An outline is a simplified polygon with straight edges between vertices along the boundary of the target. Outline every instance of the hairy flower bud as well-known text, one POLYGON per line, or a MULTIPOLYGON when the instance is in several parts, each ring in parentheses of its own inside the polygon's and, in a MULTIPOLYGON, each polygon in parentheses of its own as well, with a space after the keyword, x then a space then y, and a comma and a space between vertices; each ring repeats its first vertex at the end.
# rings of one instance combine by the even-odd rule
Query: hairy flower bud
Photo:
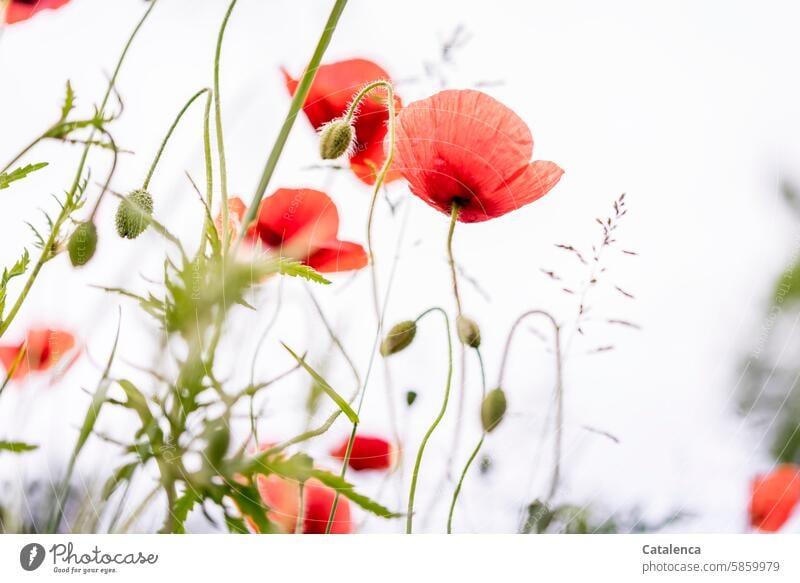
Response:
POLYGON ((322 159, 331 160, 339 158, 347 152, 351 147, 354 141, 355 134, 353 126, 343 118, 339 118, 331 121, 323 126, 319 135, 320 154, 322 159))
POLYGON ((116 225, 119 236, 124 238, 135 239, 146 229, 149 224, 149 217, 153 212, 153 198, 149 193, 143 190, 135 190, 120 202, 116 215, 116 225))
POLYGON ((382 356, 386 357, 390 355, 398 352, 410 345, 414 338, 416 333, 417 327, 415 322, 410 320, 401 322, 393 326, 381 344, 380 351, 382 356))
POLYGON ((96 226, 90 221, 79 223, 67 242, 67 248, 70 260, 73 266, 77 267, 85 265, 93 256, 96 250, 98 237, 96 226))
POLYGON ((457 319, 456 323, 458 335, 461 342, 473 348, 479 348, 481 341, 480 329, 475 321, 460 314, 457 319))
POLYGON ((481 405, 481 421, 484 431, 490 432, 497 427, 502 420, 506 412, 507 406, 507 401, 504 391, 499 387, 489 392, 484 399, 481 405))

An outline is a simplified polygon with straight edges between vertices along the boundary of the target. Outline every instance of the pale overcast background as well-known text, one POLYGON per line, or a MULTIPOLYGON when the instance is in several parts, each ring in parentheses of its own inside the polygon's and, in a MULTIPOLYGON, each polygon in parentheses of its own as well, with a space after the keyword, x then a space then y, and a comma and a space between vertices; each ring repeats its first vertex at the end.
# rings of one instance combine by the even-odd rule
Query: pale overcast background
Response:
MULTIPOLYGON (((482 326, 489 382, 495 384, 503 342, 516 315, 531 307, 550 309, 571 333, 577 302, 539 270, 552 269, 577 287, 588 273, 555 243, 588 249, 601 236, 594 218, 607 216, 615 199, 625 191, 629 211, 618 227, 619 248, 636 251, 637 256, 611 255, 601 288, 588 299, 594 316, 635 322, 641 329, 590 323, 567 355, 563 483, 557 502, 590 506, 596 521, 616 512, 657 523, 677 512, 687 515, 669 530, 737 533, 745 530, 750 476, 772 466, 763 429, 737 416, 735 394, 743 360, 756 344, 768 308, 771 285, 797 248, 796 223, 779 197, 780 180, 799 176, 800 90, 797 75, 799 5, 789 0, 769 3, 729 1, 393 2, 350 0, 324 61, 370 57, 390 72, 405 103, 438 91, 440 80, 425 74, 439 62, 441 46, 460 24, 469 41, 452 52, 452 64, 436 65, 448 87, 480 87, 513 108, 532 127, 535 158, 554 160, 567 172, 556 189, 534 204, 491 222, 457 226, 456 258, 482 291, 462 280, 465 308, 482 326), (613 283, 636 295, 632 300, 613 290, 613 283), (586 353, 612 344, 614 351, 586 353)), ((20 486, 27 480, 54 478, 63 467, 88 400, 80 387, 93 388, 111 343, 121 302, 123 326, 117 373, 136 376, 125 363, 150 364, 155 326, 133 305, 88 286, 97 284, 146 289, 143 277, 158 278, 165 246, 152 231, 133 242, 117 239, 113 224, 114 203, 109 198, 100 209, 100 249, 89 267, 76 273, 63 255, 47 266, 5 340, 19 339, 29 324, 69 328, 88 344, 87 353, 56 387, 46 377, 8 390, 0 402, 0 435, 43 443, 42 452, 0 461, 4 480, 20 486)), ((108 72, 145 4, 140 0, 77 0, 3 31, 0 47, 0 160, 7 160, 57 116, 66 80, 70 78, 83 113, 101 98, 108 72)), ((299 74, 312 52, 332 2, 241 0, 232 17, 223 50, 222 89, 230 190, 248 201, 289 104, 279 66, 299 74)), ((220 0, 161 0, 136 40, 117 83, 126 111, 113 126, 116 140, 126 150, 112 187, 123 192, 138 186, 157 146, 178 109, 193 92, 210 84, 215 37, 227 3, 220 0)), ((473 466, 456 515, 455 529, 465 532, 515 532, 525 504, 545 495, 550 471, 552 354, 525 326, 516 339, 505 384, 510 416, 483 446, 494 463, 484 476, 473 466)), ((387 321, 411 318, 432 304, 454 311, 444 250, 448 220, 394 183, 389 197, 403 201, 394 216, 380 203, 375 228, 381 282, 386 285, 403 216, 408 216, 387 321)), ((69 184, 80 151, 58 144, 44 144, 28 157, 51 165, 0 194, 0 266, 12 263, 31 238, 25 223, 69 184)), ((304 117, 298 120, 270 187, 305 186, 324 189, 338 202, 343 238, 362 242, 370 191, 347 173, 305 168, 318 163, 315 135, 304 117)), ((413 347, 392 361, 396 391, 417 390, 421 397, 411 410, 396 395, 410 458, 441 402, 446 356, 442 324, 434 318, 424 321, 413 347)), ((198 103, 178 130, 152 183, 158 219, 192 242, 203 215, 183 170, 202 180, 201 109, 198 103)), ((309 359, 320 366, 329 346, 301 282, 283 282, 284 309, 258 367, 263 379, 290 365, 277 340, 309 352, 309 359)), ((336 275, 332 287, 313 289, 364 373, 374 332, 367 270, 355 277, 336 275)), ((426 450, 420 482, 417 529, 442 533, 453 484, 440 485, 453 434, 456 401, 426 450)), ((256 298, 260 315, 238 314, 224 343, 223 376, 247 379, 254 341, 271 317, 279 285, 274 280, 256 298)), ((302 430, 308 378, 296 373, 270 392, 260 434, 276 441, 302 430)), ((375 369, 365 402, 363 431, 390 437, 382 369, 375 369)), ((117 450, 94 441, 79 464, 79 479, 100 483, 116 468, 117 450)), ((459 469, 479 435, 477 364, 470 358, 466 425, 456 458, 459 469)), ((403 493, 382 489, 380 477, 349 476, 394 508, 404 502, 411 460, 407 459, 403 493)), ((134 423, 126 413, 107 409, 100 428, 123 439, 134 423)), ((329 436, 309 443, 306 449, 326 465, 326 450, 350 430, 341 420, 329 436)), ((349 393, 353 377, 338 357, 325 369, 334 385, 349 393)), ((399 532, 402 523, 368 520, 363 531, 399 532)), ((95 151, 90 160, 98 181, 107 167, 109 154, 95 151)), ((161 522, 157 512, 137 527, 151 530, 161 522)), ((208 528, 200 516, 191 523, 196 531, 208 528)), ((151 483, 141 478, 136 491, 147 492, 151 483)))

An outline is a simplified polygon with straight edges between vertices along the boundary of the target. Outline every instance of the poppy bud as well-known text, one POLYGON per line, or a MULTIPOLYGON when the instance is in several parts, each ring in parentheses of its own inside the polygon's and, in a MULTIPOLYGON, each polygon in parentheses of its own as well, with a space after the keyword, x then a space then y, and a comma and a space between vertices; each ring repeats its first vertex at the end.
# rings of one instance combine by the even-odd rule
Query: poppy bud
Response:
POLYGON ((153 214, 153 198, 149 193, 143 190, 135 190, 120 202, 116 215, 116 225, 119 236, 123 238, 135 239, 146 229, 149 224, 148 216, 153 214))
POLYGON ((417 327, 415 322, 410 320, 401 322, 393 326, 381 344, 380 351, 381 355, 385 357, 398 352, 406 348, 413 340, 416 333, 417 327))
POLYGON ((331 160, 339 158, 347 152, 351 147, 353 143, 355 133, 352 125, 340 117, 331 121, 323 126, 319 134, 320 142, 320 154, 322 159, 331 160))
POLYGON ((97 230, 95 225, 90 221, 79 223, 67 242, 67 248, 70 260, 73 266, 77 267, 85 265, 94 255, 97 245, 97 230))
POLYGON ((490 432, 497 427, 504 417, 507 407, 507 401, 504 391, 499 387, 489 392, 484 399, 481 406, 481 421, 484 431, 490 432))
POLYGON ((462 315, 459 315, 456 322, 457 330, 460 341, 464 344, 476 349, 480 346, 481 340, 480 329, 475 321, 462 315))

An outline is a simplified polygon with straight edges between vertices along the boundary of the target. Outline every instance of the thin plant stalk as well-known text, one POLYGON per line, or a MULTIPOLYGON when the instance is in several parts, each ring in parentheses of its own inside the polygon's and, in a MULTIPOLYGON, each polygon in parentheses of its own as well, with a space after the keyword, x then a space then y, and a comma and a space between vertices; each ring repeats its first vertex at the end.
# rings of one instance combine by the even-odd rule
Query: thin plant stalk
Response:
POLYGON ((544 318, 552 325, 554 332, 555 378, 554 396, 556 404, 556 413, 554 441, 554 458, 552 475, 548 492, 548 501, 556 495, 560 479, 563 435, 564 400, 563 377, 563 360, 561 346, 561 327, 551 314, 543 310, 535 309, 521 314, 513 324, 508 336, 502 357, 497 386, 502 388, 511 345, 514 334, 521 323, 527 318, 533 316, 540 316, 544 318))
POLYGON ((413 527, 413 517, 415 496, 420 467, 425 448, 432 434, 441 421, 446 411, 449 399, 453 369, 452 347, 452 343, 449 319, 445 310, 438 307, 434 307, 427 310, 417 317, 414 323, 417 323, 428 314, 434 311, 440 312, 444 318, 446 326, 448 349, 448 371, 444 397, 442 406, 437 416, 425 434, 419 448, 413 470, 411 483, 409 491, 408 504, 406 523, 406 533, 411 535, 413 527))
MULTIPOLYGON (((463 469, 453 495, 449 511, 447 523, 447 533, 452 534, 452 524, 453 516, 458 497, 461 491, 464 480, 471 465, 478 454, 485 440, 487 433, 485 429, 483 429, 479 440, 467 461, 463 469)), ((484 364, 480 349, 475 349, 481 370, 482 390, 482 402, 486 395, 486 378, 484 364)))
MULTIPOLYGON (((395 115, 394 92, 391 84, 386 81, 376 81, 368 84, 359 91, 351 103, 344 119, 349 123, 363 99, 372 91, 378 88, 384 88, 387 93, 387 107, 389 115, 388 141, 389 147, 383 164, 376 177, 369 212, 367 224, 367 242, 370 261, 374 307, 377 323, 377 339, 381 336, 385 312, 381 309, 379 297, 379 290, 372 237, 372 229, 375 207, 379 193, 392 162, 394 154, 395 132, 395 115)), ((355 438, 358 424, 354 422, 345 455, 342 463, 341 478, 345 477, 351 454, 353 442, 355 438)), ((326 534, 330 533, 332 526, 340 495, 337 490, 334 499, 326 528, 326 534)), ((395 439, 399 436, 397 425, 396 414, 392 405, 391 414, 395 439)), ((362 392, 357 412, 360 413, 367 387, 365 382, 362 392)), ((391 405, 392 399, 390 394, 389 399, 391 405)), ((373 347, 373 357, 374 353, 376 347, 373 347)))

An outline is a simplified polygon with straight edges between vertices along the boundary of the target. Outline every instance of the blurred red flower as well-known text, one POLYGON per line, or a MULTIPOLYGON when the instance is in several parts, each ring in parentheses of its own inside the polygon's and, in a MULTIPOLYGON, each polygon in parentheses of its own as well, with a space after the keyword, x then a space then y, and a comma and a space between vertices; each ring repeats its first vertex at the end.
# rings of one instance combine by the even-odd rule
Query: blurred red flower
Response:
MULTIPOLYGON (((339 272, 360 269, 368 263, 367 253, 360 244, 338 240, 339 216, 335 204, 325 193, 311 189, 280 189, 262 201, 256 221, 248 230, 247 239, 260 241, 266 247, 278 252, 283 256, 297 259, 320 272, 339 272)), ((241 199, 235 197, 228 200, 230 229, 239 230, 246 208, 241 199)), ((221 215, 217 219, 217 228, 221 229, 221 215)))
POLYGON ((25 341, 17 344, 0 346, 0 361, 8 373, 22 352, 21 358, 12 378, 18 380, 25 378, 30 372, 39 372, 47 370, 53 366, 69 351, 75 346, 75 340, 73 335, 64 331, 48 329, 32 329, 27 333, 25 341))
MULTIPOLYGON (((306 115, 315 129, 319 130, 324 124, 344 114, 356 93, 369 82, 380 80, 390 80, 387 72, 374 62, 364 59, 352 59, 320 66, 318 70, 303 108, 306 115)), ((387 133, 388 111, 386 104, 386 93, 377 88, 362 101, 354 121, 356 139, 354 155, 350 159, 351 168, 358 178, 368 184, 373 184, 377 173, 385 161, 383 142, 387 133)), ((293 96, 300 81, 293 78, 286 70, 282 69, 287 88, 293 96)), ((396 179, 400 176, 390 169, 386 177, 385 182, 396 179)), ((402 105, 400 99, 395 95, 395 106, 398 110, 402 105)))
MULTIPOLYGON (((275 475, 264 476, 260 474, 257 478, 257 487, 265 505, 271 509, 267 517, 279 526, 286 533, 295 533, 300 503, 299 485, 275 475)), ((335 495, 335 491, 315 479, 311 479, 305 482, 303 490, 303 501, 302 534, 324 534, 329 518, 335 495)), ((346 498, 340 496, 331 529, 331 534, 352 534, 351 514, 349 502, 346 498)))
POLYGON ((6 8, 4 17, 6 23, 11 24, 25 20, 31 17, 39 11, 47 9, 56 9, 66 4, 71 0, 10 0, 6 8))
POLYGON ((524 121, 511 110, 490 96, 476 90, 445 90, 425 99, 411 103, 398 114, 394 166, 409 183, 412 192, 428 204, 446 214, 450 215, 454 202, 461 207, 458 219, 463 222, 478 222, 501 216, 541 198, 556 185, 564 172, 559 166, 549 161, 531 161, 533 146, 532 134, 524 121))
POLYGON ((783 464, 769 474, 757 476, 752 483, 752 493, 750 507, 750 515, 751 525, 758 530, 769 532, 775 532, 780 529, 789 518, 800 500, 800 467, 792 464, 783 464))
MULTIPOLYGON (((357 471, 368 470, 388 470, 393 466, 395 458, 395 448, 387 441, 378 437, 357 435, 354 439, 348 466, 357 471)), ((349 440, 349 436, 337 447, 330 452, 332 456, 341 460, 345 458, 349 440)))

